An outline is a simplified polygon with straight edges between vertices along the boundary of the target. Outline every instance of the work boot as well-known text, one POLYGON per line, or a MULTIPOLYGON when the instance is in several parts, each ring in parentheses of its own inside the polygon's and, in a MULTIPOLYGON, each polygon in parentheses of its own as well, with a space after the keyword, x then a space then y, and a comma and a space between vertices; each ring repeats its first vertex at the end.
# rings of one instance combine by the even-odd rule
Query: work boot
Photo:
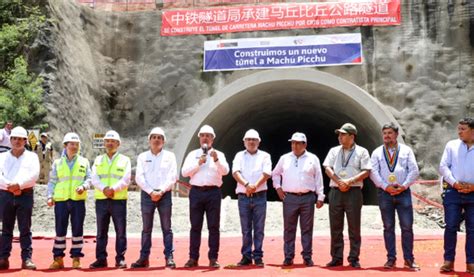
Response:
POLYGON ((444 261, 444 264, 440 267, 440 271, 443 272, 452 272, 454 269, 454 261, 444 261))
POLYGON ((148 268, 149 266, 149 260, 147 259, 143 259, 141 258, 139 259, 135 262, 131 264, 131 268, 148 268))
POLYGON ((55 257, 53 262, 49 267, 50 270, 57 270, 62 269, 64 268, 64 264, 63 257, 55 257))
POLYGON ((0 270, 8 270, 9 268, 9 260, 7 259, 0 259, 0 270))
POLYGON ((81 269, 80 257, 79 259, 79 257, 75 257, 73 258, 72 267, 74 269, 81 269))
POLYGON ((36 266, 31 259, 26 259, 26 260, 22 262, 22 264, 21 268, 23 269, 32 270, 36 270, 36 266))

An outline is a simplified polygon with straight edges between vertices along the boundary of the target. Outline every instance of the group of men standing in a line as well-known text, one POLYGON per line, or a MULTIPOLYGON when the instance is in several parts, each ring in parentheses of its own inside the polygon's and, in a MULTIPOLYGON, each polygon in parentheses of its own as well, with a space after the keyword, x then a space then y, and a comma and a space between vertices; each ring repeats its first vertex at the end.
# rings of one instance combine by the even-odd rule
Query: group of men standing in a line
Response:
MULTIPOLYGON (((410 188, 420 174, 412 148, 398 142, 398 126, 392 123, 385 124, 382 128, 383 145, 374 150, 371 157, 366 149, 356 144, 357 130, 353 124, 347 123, 335 130, 340 144, 330 149, 322 164, 326 174, 330 179, 330 190, 328 196, 331 237, 331 258, 326 267, 343 266, 344 242, 343 238, 344 216, 347 220, 350 248, 347 260, 351 267, 360 268, 362 188, 364 179, 370 177, 377 187, 387 258, 384 267, 390 269, 396 267, 395 226, 395 214, 397 212, 401 229, 404 267, 413 270, 420 270, 413 256, 413 212, 410 188)), ((303 265, 313 266, 312 251, 314 210, 323 206, 325 197, 320 158, 307 150, 307 139, 304 133, 294 133, 290 139, 292 151, 281 156, 273 170, 270 154, 259 149, 261 138, 256 130, 249 129, 243 137, 245 149, 236 154, 232 164, 232 174, 237 183, 236 189, 242 233, 241 259, 237 266, 264 266, 263 246, 267 196, 267 180, 271 177, 277 193, 283 204, 284 232, 284 266, 290 266, 294 264, 296 228, 300 222, 303 265)), ((48 206, 54 206, 56 235, 53 248, 54 260, 49 269, 64 269, 67 227, 70 219, 72 227, 72 244, 70 252, 73 268, 81 268, 85 206, 88 190, 93 188, 96 201, 97 229, 96 260, 88 267, 99 268, 108 267, 107 254, 108 231, 111 218, 116 232, 116 248, 115 267, 127 268, 124 256, 127 248, 126 225, 127 190, 131 174, 131 160, 118 151, 121 141, 118 132, 108 131, 104 138, 106 153, 97 157, 91 168, 88 160, 79 154, 80 140, 76 133, 67 133, 63 138, 64 151, 62 157, 54 161, 48 185, 48 206)), ((187 155, 181 170, 182 176, 190 178, 189 207, 191 226, 190 235, 189 258, 184 267, 189 268, 199 266, 201 233, 205 215, 209 231, 208 246, 209 267, 218 268, 222 177, 230 171, 225 155, 213 147, 216 135, 212 127, 204 124, 198 132, 200 147, 187 155)), ((28 133, 21 127, 14 127, 10 134, 11 150, 0 155, 0 214, 3 218, 0 242, 0 269, 8 269, 15 217, 19 224, 22 265, 23 269, 36 269, 32 261, 31 218, 33 203, 33 188, 39 172, 38 156, 24 149, 28 133)), ((444 263, 440 271, 453 271, 457 231, 464 211, 466 226, 466 270, 474 274, 474 118, 464 118, 458 124, 458 138, 447 143, 440 165, 440 173, 448 184, 444 198, 446 228, 444 239, 444 263)), ((148 137, 149 149, 137 157, 136 182, 141 188, 141 207, 143 224, 140 257, 130 267, 144 268, 149 266, 154 214, 158 210, 163 235, 165 266, 172 268, 176 267, 173 257, 173 233, 171 228, 172 204, 171 191, 178 177, 175 154, 164 149, 166 138, 164 131, 158 127, 151 130, 148 137)))

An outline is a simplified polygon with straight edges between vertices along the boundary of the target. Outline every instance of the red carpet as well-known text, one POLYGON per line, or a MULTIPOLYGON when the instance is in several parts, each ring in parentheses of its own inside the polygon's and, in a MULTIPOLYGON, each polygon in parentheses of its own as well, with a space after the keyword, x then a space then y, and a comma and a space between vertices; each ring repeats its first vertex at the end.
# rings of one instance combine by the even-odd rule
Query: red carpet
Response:
MULTIPOLYGON (((250 276, 254 274, 261 276, 347 276, 393 276, 402 276, 406 275, 421 276, 440 276, 438 269, 443 260, 442 252, 443 242, 441 236, 424 236, 416 237, 415 246, 415 255, 417 263, 421 266, 421 272, 413 272, 400 268, 404 265, 399 244, 397 250, 399 257, 397 270, 386 270, 382 267, 385 261, 386 257, 382 236, 373 236, 363 237, 361 260, 362 269, 356 270, 345 265, 331 269, 322 266, 330 260, 329 250, 330 244, 329 237, 323 237, 315 236, 314 241, 314 252, 313 256, 316 266, 309 268, 303 267, 301 258, 298 254, 295 259, 295 265, 290 267, 282 267, 283 254, 281 237, 267 237, 264 242, 265 260, 266 265, 263 269, 252 266, 241 268, 237 268, 233 265, 240 260, 240 251, 241 241, 240 237, 221 239, 220 261, 222 268, 215 270, 204 267, 208 264, 207 253, 207 238, 202 242, 201 251, 200 267, 193 269, 186 269, 182 267, 188 258, 188 238, 175 238, 175 257, 178 267, 173 270, 164 267, 163 251, 161 239, 154 239, 150 264, 150 269, 138 270, 127 269, 123 270, 112 268, 101 270, 72 270, 70 257, 65 258, 66 269, 59 271, 51 271, 47 269, 52 260, 51 250, 54 241, 50 238, 35 238, 33 245, 33 259, 39 268, 35 272, 20 270, 20 244, 16 241, 13 246, 13 252, 10 258, 11 269, 7 271, 0 271, 1 276, 57 275, 70 276, 97 274, 104 276, 116 276, 161 274, 159 276, 188 276, 192 275, 219 276, 250 276)), ((456 272, 444 276, 471 276, 465 272, 464 235, 459 235, 457 251, 456 272)), ((139 257, 140 239, 134 238, 128 240, 127 262, 129 266, 139 257)), ((93 238, 87 238, 84 250, 86 257, 82 259, 82 264, 85 269, 94 260, 95 243, 93 238)), ((114 240, 110 239, 108 248, 109 256, 109 265, 114 265, 114 240)), ((296 253, 300 253, 299 241, 298 239, 296 253)), ((345 254, 348 250, 346 240, 345 254)), ((69 252, 70 241, 68 239, 68 248, 69 252)), ((399 236, 396 243, 400 244, 399 236)))

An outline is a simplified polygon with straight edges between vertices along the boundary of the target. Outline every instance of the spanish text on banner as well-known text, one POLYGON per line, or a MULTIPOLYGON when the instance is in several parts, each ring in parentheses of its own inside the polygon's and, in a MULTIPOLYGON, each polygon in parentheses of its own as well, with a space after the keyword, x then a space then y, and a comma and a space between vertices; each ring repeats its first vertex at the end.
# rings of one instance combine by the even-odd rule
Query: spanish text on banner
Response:
POLYGON ((362 64, 362 55, 361 36, 359 32, 354 34, 322 35, 289 37, 261 38, 206 41, 204 45, 204 58, 203 71, 222 71, 248 69, 283 68, 321 66, 341 65, 362 64))
POLYGON ((180 10, 164 10, 162 16, 162 25, 161 34, 167 36, 197 34, 209 34, 263 30, 299 29, 308 28, 320 28, 346 26, 370 26, 399 25, 401 21, 400 10, 400 0, 357 0, 359 1, 303 3, 289 3, 265 5, 241 6, 229 6, 213 8, 180 10))

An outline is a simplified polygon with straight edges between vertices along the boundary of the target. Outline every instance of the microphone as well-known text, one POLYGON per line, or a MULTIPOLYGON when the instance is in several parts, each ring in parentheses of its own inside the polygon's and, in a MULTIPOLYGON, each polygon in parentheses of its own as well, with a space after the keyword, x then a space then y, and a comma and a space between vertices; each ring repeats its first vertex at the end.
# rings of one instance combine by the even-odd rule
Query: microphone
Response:
POLYGON ((202 145, 203 155, 207 155, 208 153, 208 146, 206 143, 202 145))

